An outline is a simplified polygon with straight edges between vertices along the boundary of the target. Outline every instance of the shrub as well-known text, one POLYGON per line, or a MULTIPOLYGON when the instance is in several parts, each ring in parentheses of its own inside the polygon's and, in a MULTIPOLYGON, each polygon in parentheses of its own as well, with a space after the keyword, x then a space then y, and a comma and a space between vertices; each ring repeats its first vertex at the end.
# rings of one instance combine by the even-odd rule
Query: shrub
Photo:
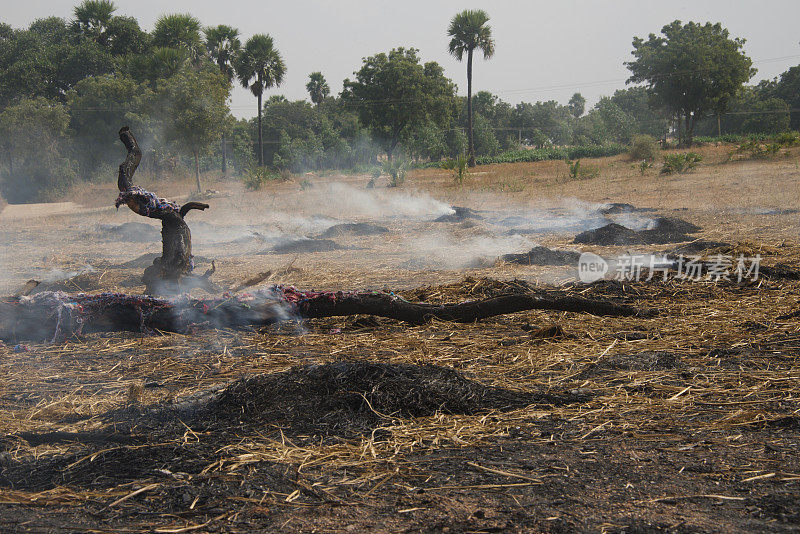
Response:
POLYGON ((664 155, 664 164, 661 170, 661 174, 670 174, 677 173, 682 174, 690 172, 692 169, 696 168, 703 159, 701 155, 693 152, 683 153, 664 155))
POLYGON ((745 143, 750 141, 771 142, 776 142, 786 146, 792 146, 800 144, 800 133, 793 131, 788 131, 776 134, 760 133, 734 134, 724 134, 721 136, 710 137, 706 136, 699 136, 694 139, 697 145, 718 143, 739 144, 745 143))
POLYGON ((442 166, 445 169, 453 171, 454 182, 461 185, 469 174, 468 167, 468 160, 467 155, 461 154, 456 157, 446 160, 442 166))
POLYGON ((800 144, 800 133, 791 131, 778 134, 769 139, 763 139, 751 138, 740 143, 728 156, 727 160, 735 159, 765 159, 774 157, 781 153, 781 149, 791 147, 800 144))
POLYGON ((653 164, 648 160, 645 159, 641 160, 637 167, 639 171, 640 175, 645 175, 648 170, 653 167, 653 164))
POLYGON ((266 167, 260 167, 256 165, 252 165, 245 171, 243 180, 246 187, 251 190, 258 190, 265 184, 271 181, 275 181, 281 178, 280 174, 266 167))
MULTIPOLYGON (((579 145, 567 147, 550 147, 534 149, 509 150, 494 156, 482 156, 476 158, 476 165, 482 165, 502 163, 533 162, 555 160, 608 157, 628 152, 628 146, 617 144, 609 145, 579 145)), ((448 161, 431 163, 419 165, 424 168, 433 167, 447 168, 448 161)))
POLYGON ((398 158, 390 160, 385 160, 383 170, 389 177, 389 187, 399 187, 404 183, 406 174, 407 162, 403 161, 398 158))
POLYGON ((639 161, 652 161, 656 159, 660 151, 660 148, 657 140, 651 136, 642 134, 634 136, 629 150, 629 154, 632 160, 639 161))
POLYGON ((599 176, 600 172, 599 167, 595 165, 582 165, 580 159, 573 161, 567 160, 566 162, 568 166, 570 178, 579 180, 595 178, 599 176))
POLYGON ((793 131, 789 131, 775 135, 775 142, 783 146, 788 147, 793 146, 800 145, 800 132, 793 131))

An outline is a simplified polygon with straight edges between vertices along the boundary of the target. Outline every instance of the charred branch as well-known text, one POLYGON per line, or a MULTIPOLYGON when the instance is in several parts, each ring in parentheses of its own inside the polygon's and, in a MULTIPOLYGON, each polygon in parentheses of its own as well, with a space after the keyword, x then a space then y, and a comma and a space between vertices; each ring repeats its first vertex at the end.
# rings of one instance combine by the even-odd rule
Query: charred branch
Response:
POLYGON ((602 300, 592 300, 572 296, 556 297, 531 294, 510 294, 482 300, 440 305, 409 302, 389 293, 325 293, 301 292, 292 288, 277 286, 257 293, 211 299, 180 298, 170 299, 118 294, 82 295, 71 296, 57 293, 41 293, 31 297, 8 297, 0 300, 0 338, 8 341, 61 339, 81 334, 115 331, 153 331, 185 333, 204 328, 227 328, 258 327, 289 320, 363 314, 394 319, 412 324, 422 324, 433 319, 458 322, 472 322, 494 316, 530 310, 546 310, 585 313, 603 316, 631 316, 649 314, 633 307, 602 300))

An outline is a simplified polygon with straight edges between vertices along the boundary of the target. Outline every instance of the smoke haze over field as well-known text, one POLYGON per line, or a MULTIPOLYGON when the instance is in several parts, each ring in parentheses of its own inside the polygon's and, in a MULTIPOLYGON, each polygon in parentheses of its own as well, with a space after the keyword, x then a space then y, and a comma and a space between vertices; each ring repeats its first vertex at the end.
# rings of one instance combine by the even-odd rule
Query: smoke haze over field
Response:
POLYGON ((436 200, 425 194, 412 192, 400 189, 373 189, 367 190, 355 187, 339 182, 333 182, 309 190, 304 195, 311 206, 316 205, 315 213, 331 214, 340 218, 365 216, 374 218, 395 217, 407 217, 423 219, 431 219, 454 212, 448 204, 436 200))
MULTIPOLYGON (((578 90, 594 105, 598 98, 624 86, 629 73, 622 63, 630 59, 632 37, 645 37, 675 19, 720 22, 730 30, 732 36, 746 38, 745 51, 754 61, 759 79, 772 78, 798 62, 799 49, 795 22, 800 18, 800 3, 795 0, 774 0, 768 3, 722 0, 657 2, 636 0, 605 2, 574 0, 558 2, 478 2, 467 5, 458 1, 427 2, 411 0, 401 3, 343 0, 332 2, 322 0, 282 3, 238 0, 223 3, 176 0, 167 3, 154 0, 115 0, 120 15, 135 16, 148 32, 161 14, 190 12, 206 25, 227 24, 239 28, 245 38, 256 33, 271 33, 288 66, 284 85, 266 94, 284 94, 290 99, 308 98, 305 88, 309 72, 322 70, 334 94, 340 92, 342 80, 358 68, 363 57, 399 46, 419 48, 424 59, 440 62, 448 76, 458 83, 460 95, 466 93, 464 66, 448 55, 446 29, 452 15, 468 7, 487 9, 497 44, 495 58, 486 62, 475 62, 476 90, 489 90, 510 103, 554 99, 564 103, 578 90)), ((3 21, 17 27, 27 26, 32 20, 53 15, 70 18, 76 1, 52 0, 32 0, 4 5, 3 21)), ((255 103, 251 94, 237 85, 231 107, 238 118, 255 116, 255 103)))

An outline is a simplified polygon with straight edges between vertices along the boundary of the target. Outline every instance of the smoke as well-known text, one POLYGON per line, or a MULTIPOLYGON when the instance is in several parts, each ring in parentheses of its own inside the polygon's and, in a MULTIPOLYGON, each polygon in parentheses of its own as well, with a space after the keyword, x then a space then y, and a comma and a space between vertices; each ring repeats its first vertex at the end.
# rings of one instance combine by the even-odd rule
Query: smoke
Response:
POLYGON ((614 222, 621 225, 636 231, 645 230, 649 230, 655 228, 656 222, 653 218, 643 217, 630 213, 623 213, 618 215, 614 216, 614 222))
POLYGON ((68 271, 55 268, 49 269, 41 269, 32 277, 44 283, 54 283, 71 279, 77 276, 88 273, 95 272, 95 268, 88 264, 78 270, 68 271))
POLYGON ((304 196, 309 204, 318 208, 319 212, 338 218, 368 217, 377 218, 410 218, 430 220, 439 216, 454 213, 450 205, 435 199, 423 193, 392 189, 368 189, 357 188, 341 182, 331 182, 307 191, 304 196))
POLYGON ((509 253, 517 253, 526 251, 533 247, 534 243, 524 236, 519 235, 499 236, 489 235, 473 236, 461 239, 441 232, 433 232, 411 240, 407 240, 404 244, 404 248, 411 252, 413 258, 402 265, 408 268, 458 269, 486 267, 492 265, 499 256, 509 253))

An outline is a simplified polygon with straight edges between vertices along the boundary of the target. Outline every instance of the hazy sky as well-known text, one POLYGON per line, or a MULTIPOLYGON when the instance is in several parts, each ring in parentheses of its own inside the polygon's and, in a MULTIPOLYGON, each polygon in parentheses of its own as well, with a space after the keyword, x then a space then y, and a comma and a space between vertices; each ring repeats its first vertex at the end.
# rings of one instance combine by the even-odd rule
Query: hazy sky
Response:
MULTIPOLYGON (((729 29, 732 36, 746 38, 745 49, 759 71, 753 81, 778 75, 792 65, 800 64, 800 0, 685 0, 681 1, 621 0, 574 0, 465 2, 445 0, 338 0, 334 1, 198 0, 115 0, 117 13, 136 17, 144 29, 151 30, 156 19, 164 13, 190 12, 206 25, 227 24, 239 28, 243 41, 255 33, 270 33, 288 66, 283 86, 268 91, 267 96, 280 93, 291 99, 307 98, 305 87, 309 73, 318 70, 324 74, 334 94, 340 92, 343 79, 359 68, 363 57, 399 46, 418 48, 424 61, 436 60, 459 86, 459 94, 466 94, 465 66, 448 55, 446 30, 451 16, 466 8, 483 8, 489 13, 496 46, 495 56, 487 62, 479 58, 474 67, 474 90, 489 90, 511 103, 553 99, 565 103, 574 92, 581 92, 593 105, 599 97, 624 86, 629 73, 622 63, 630 58, 632 36, 646 36, 674 19, 719 22, 729 29)), ((55 15, 69 18, 78 0, 1 0, 0 20, 21 28, 37 18, 55 15)), ((255 98, 238 86, 232 97, 232 111, 238 117, 255 115, 255 98)))

